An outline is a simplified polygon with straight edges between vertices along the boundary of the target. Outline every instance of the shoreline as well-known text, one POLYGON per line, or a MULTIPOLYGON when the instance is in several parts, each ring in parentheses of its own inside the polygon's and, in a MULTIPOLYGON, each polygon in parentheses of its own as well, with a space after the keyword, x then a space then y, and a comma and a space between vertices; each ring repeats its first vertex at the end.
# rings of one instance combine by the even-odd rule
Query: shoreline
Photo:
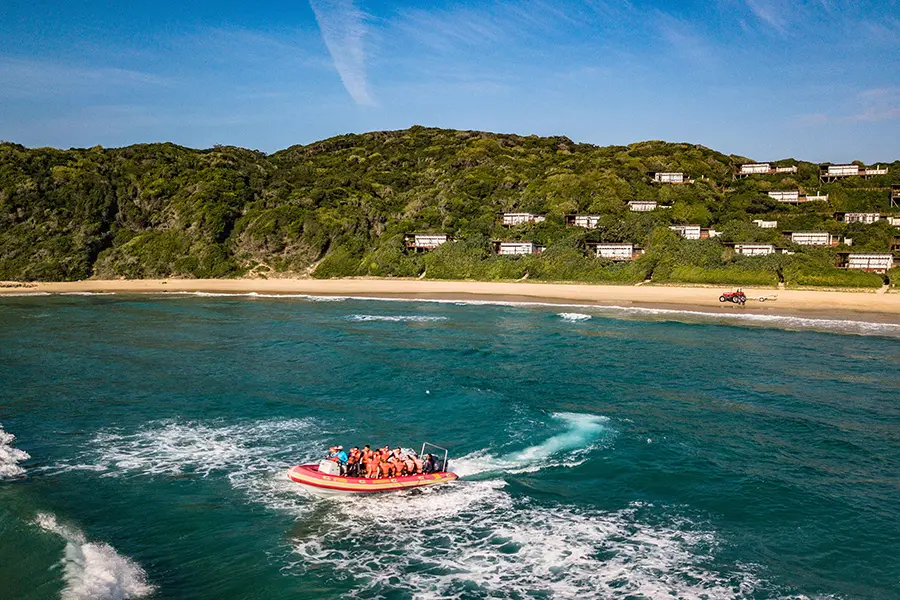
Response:
POLYGON ((86 280, 71 282, 38 282, 34 283, 0 282, 0 297, 26 297, 30 295, 93 293, 141 294, 172 293, 271 294, 275 295, 346 296, 390 299, 544 303, 548 304, 643 308, 702 312, 712 314, 749 314, 819 318, 850 318, 863 321, 900 323, 900 294, 864 291, 777 290, 773 289, 743 288, 749 298, 768 297, 766 302, 749 300, 744 306, 718 302, 719 294, 730 288, 702 287, 601 285, 573 283, 498 282, 352 278, 331 280, 303 279, 198 279, 86 280))

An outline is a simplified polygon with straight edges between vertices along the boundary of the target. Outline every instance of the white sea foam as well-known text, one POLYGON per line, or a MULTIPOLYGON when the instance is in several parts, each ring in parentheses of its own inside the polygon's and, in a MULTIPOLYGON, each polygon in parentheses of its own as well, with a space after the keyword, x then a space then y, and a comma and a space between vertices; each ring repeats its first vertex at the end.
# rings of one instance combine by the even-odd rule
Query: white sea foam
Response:
POLYGON ((234 488, 244 491, 252 499, 276 508, 297 509, 305 504, 297 502, 298 488, 287 479, 285 470, 296 463, 314 460, 324 443, 322 436, 327 435, 315 422, 305 419, 255 421, 229 425, 176 421, 152 422, 137 432, 104 431, 96 435, 86 449, 70 464, 57 465, 53 471, 84 470, 98 472, 104 477, 188 476, 204 478, 218 476, 226 478, 234 488))
POLYGON ((53 514, 39 513, 35 521, 42 529, 60 536, 66 541, 64 557, 62 561, 65 586, 61 594, 61 600, 122 600, 147 596, 155 590, 154 586, 148 583, 146 573, 143 568, 130 558, 121 555, 109 544, 101 542, 88 542, 83 532, 73 527, 60 524, 53 514))
POLYGON ((752 586, 753 574, 738 572, 724 576, 705 567, 716 544, 716 535, 677 518, 668 525, 653 525, 640 518, 640 504, 610 512, 576 509, 562 505, 537 507, 528 499, 516 498, 504 490, 502 481, 461 482, 433 490, 384 497, 343 499, 319 519, 314 532, 308 532, 294 543, 297 560, 290 568, 301 574, 326 567, 353 578, 353 591, 346 596, 357 598, 379 597, 390 594, 417 598, 520 597, 587 598, 733 598, 752 586))
POLYGON ((591 597, 623 598, 627 597, 734 598, 753 586, 752 569, 731 568, 727 576, 707 567, 717 542, 715 534, 677 516, 666 517, 637 505, 610 512, 559 505, 541 506, 507 492, 503 475, 586 461, 586 454, 612 442, 616 435, 608 417, 575 413, 556 413, 547 424, 550 431, 541 442, 494 457, 487 450, 450 461, 453 470, 478 476, 436 488, 389 495, 342 498, 337 502, 313 500, 284 477, 287 466, 312 459, 327 435, 314 420, 270 420, 226 425, 190 422, 155 422, 134 433, 108 432, 98 435, 75 468, 101 469, 104 476, 121 477, 188 475, 200 477, 223 477, 252 500, 300 519, 302 533, 292 540, 285 570, 299 575, 328 569, 354 581, 349 597, 366 598, 397 594, 416 598, 459 598, 476 596, 580 598, 591 597))
POLYGON ((53 295, 47 292, 18 292, 16 293, 0 293, 0 299, 7 297, 20 297, 43 296, 48 296, 53 295))
POLYGON ((564 320, 574 322, 590 320, 592 316, 587 314, 581 313, 576 313, 565 312, 557 314, 564 320))
POLYGON ((749 594, 756 581, 751 569, 731 568, 726 576, 708 567, 717 544, 716 535, 679 516, 661 517, 658 509, 637 504, 613 511, 574 508, 566 505, 538 506, 530 499, 509 494, 502 476, 511 472, 529 471, 584 460, 584 454, 615 438, 607 417, 574 413, 554 413, 550 425, 560 431, 525 449, 493 457, 486 450, 451 461, 451 468, 460 474, 480 475, 440 487, 375 497, 346 497, 322 503, 314 520, 305 520, 302 534, 292 541, 295 555, 287 570, 301 576, 326 569, 351 579, 353 589, 345 597, 364 598, 394 595, 417 598, 519 597, 588 598, 662 598, 729 599, 749 594))
POLYGON ((67 296, 100 296, 115 295, 115 292, 102 292, 80 291, 74 291, 72 292, 59 292, 58 295, 67 296))
POLYGON ((830 319, 760 314, 746 312, 732 313, 637 307, 633 306, 595 305, 579 303, 523 301, 480 300, 401 298, 362 296, 326 296, 311 294, 280 294, 181 292, 169 292, 164 295, 185 295, 237 297, 292 298, 321 302, 354 300, 363 301, 447 304, 462 306, 502 306, 518 308, 574 308, 591 311, 596 316, 612 318, 632 318, 694 323, 727 324, 741 326, 753 326, 801 331, 810 330, 846 334, 892 336, 900 336, 900 324, 863 321, 848 319, 830 319))
POLYGON ((552 436, 539 444, 530 446, 520 450, 496 456, 487 450, 471 453, 451 461, 451 468, 462 477, 489 473, 517 473, 532 472, 551 467, 574 467, 584 462, 590 452, 610 443, 616 432, 611 428, 609 419, 604 416, 576 413, 553 413, 553 420, 564 427, 563 431, 552 436))
POLYGON ((447 317, 443 316, 406 315, 377 315, 355 314, 348 317, 349 320, 359 322, 434 322, 447 320, 447 317))
POLYGON ((344 296, 322 296, 306 294, 277 293, 239 292, 212 292, 190 291, 175 291, 171 292, 157 292, 158 295, 171 297, 186 296, 209 297, 261 298, 282 299, 303 299, 315 302, 338 302, 350 299, 350 297, 344 296))
POLYGON ((21 477, 27 471, 17 463, 30 459, 30 455, 25 451, 12 447, 16 435, 6 432, 0 423, 0 480, 21 477))

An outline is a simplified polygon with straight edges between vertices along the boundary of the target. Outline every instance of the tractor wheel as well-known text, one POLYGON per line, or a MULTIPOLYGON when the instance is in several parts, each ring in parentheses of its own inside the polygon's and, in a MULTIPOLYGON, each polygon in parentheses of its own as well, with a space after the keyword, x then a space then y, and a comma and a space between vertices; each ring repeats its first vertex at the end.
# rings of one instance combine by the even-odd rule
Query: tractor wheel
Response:
POLYGON ((732 298, 732 302, 739 305, 740 301, 739 297, 735 296, 733 297, 732 298))
POLYGON ((719 298, 719 301, 722 303, 726 302, 726 297, 723 295, 722 294, 719 298))

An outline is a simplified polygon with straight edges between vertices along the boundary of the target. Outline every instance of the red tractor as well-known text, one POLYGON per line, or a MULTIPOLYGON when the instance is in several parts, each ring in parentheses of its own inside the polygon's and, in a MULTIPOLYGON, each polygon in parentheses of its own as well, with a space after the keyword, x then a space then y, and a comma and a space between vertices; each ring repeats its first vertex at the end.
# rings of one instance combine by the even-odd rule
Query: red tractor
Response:
POLYGON ((738 289, 737 291, 733 292, 725 292, 719 297, 719 301, 723 303, 729 301, 733 303, 742 305, 746 303, 747 298, 745 294, 742 290, 738 289))

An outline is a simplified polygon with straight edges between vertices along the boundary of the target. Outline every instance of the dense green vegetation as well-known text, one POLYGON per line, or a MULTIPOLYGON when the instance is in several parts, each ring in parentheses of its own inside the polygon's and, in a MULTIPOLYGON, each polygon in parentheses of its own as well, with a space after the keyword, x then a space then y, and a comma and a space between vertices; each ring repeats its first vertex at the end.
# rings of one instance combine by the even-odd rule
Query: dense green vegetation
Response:
POLYGON ((891 163, 889 175, 866 180, 855 178, 819 185, 817 165, 799 162, 799 173, 732 180, 733 166, 748 159, 722 154, 701 146, 656 141, 608 147, 577 144, 563 137, 543 138, 414 127, 408 130, 342 136, 269 155, 233 147, 193 150, 170 144, 139 145, 116 149, 27 149, 16 144, 0 143, 0 280, 67 280, 91 277, 227 277, 243 275, 311 274, 319 278, 363 275, 443 278, 569 280, 632 283, 650 278, 654 283, 767 284, 880 287, 883 276, 835 269, 835 250, 793 247, 782 231, 819 230, 853 238, 853 250, 886 252, 898 231, 884 223, 846 225, 835 221, 833 212, 850 210, 890 212, 888 192, 881 189, 900 182, 900 162, 891 163), (587 256, 586 244, 599 241, 635 243, 647 252, 633 263, 618 264, 587 256), (427 254, 410 254, 404 250, 403 235, 409 232, 447 232, 455 241, 427 254), (499 239, 536 241, 548 247, 542 255, 506 258, 492 255, 490 241, 499 239), (830 194, 830 201, 789 207, 767 198, 768 189, 797 189, 830 194), (766 242, 795 251, 795 255, 737 256, 726 242, 766 242), (682 223, 697 224, 724 232, 717 240, 687 241, 676 236, 667 226, 682 223), (548 215, 545 223, 505 228, 497 224, 499 211, 529 211, 548 215), (693 185, 654 185, 648 174, 655 171, 683 171, 696 180, 693 185), (563 215, 577 212, 603 215, 596 230, 565 227, 563 215), (628 212, 628 200, 653 200, 670 207, 646 213, 628 212), (759 229, 752 219, 778 220, 778 229, 759 229))

